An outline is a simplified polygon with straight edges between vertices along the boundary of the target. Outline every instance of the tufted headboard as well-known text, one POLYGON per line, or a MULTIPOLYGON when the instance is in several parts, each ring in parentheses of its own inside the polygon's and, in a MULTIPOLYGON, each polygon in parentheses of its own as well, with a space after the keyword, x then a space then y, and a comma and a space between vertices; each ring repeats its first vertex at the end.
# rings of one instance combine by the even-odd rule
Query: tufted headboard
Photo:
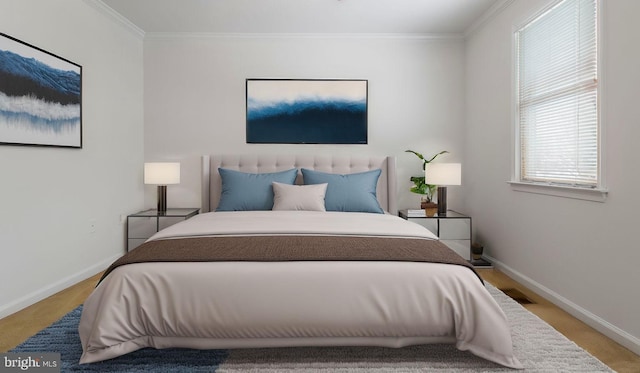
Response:
MULTIPOLYGON (((275 172, 295 168, 300 169, 305 168, 323 172, 343 174, 361 172, 377 169, 382 169, 377 186, 377 199, 384 210, 392 214, 397 214, 396 166, 394 157, 378 156, 367 157, 298 155, 203 155, 202 159, 202 212, 216 211, 221 192, 221 179, 217 168, 225 168, 250 173, 258 173, 275 172)), ((299 170, 296 184, 302 184, 302 176, 299 170)))

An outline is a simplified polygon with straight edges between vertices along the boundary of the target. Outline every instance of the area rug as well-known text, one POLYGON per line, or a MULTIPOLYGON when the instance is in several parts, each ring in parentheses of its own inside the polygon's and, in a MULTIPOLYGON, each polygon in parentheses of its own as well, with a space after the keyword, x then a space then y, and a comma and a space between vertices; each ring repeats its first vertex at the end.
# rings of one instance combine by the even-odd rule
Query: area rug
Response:
MULTIPOLYGON (((215 350, 167 349, 163 350, 143 349, 108 361, 82 365, 77 364, 82 352, 77 328, 82 308, 78 307, 58 321, 21 344, 10 352, 61 352, 62 372, 214 372, 218 373, 241 372, 350 372, 356 373, 375 372, 502 372, 515 371, 474 356, 470 353, 458 351, 454 346, 445 344, 412 346, 399 349, 372 347, 339 347, 215 350)), ((613 372, 608 367, 496 288, 487 283, 487 288, 505 312, 511 325, 515 354, 525 367, 524 372, 613 372)))

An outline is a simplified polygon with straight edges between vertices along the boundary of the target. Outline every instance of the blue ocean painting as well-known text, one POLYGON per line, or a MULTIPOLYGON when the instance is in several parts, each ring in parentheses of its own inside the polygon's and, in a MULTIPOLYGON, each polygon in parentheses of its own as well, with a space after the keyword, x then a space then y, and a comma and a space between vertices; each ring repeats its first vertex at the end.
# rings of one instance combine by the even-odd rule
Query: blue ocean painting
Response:
POLYGON ((0 35, 0 143, 28 145, 43 145, 81 147, 81 67, 70 62, 4 35, 0 35))
POLYGON ((297 80, 247 79, 247 143, 289 143, 312 144, 367 144, 367 80, 297 80))

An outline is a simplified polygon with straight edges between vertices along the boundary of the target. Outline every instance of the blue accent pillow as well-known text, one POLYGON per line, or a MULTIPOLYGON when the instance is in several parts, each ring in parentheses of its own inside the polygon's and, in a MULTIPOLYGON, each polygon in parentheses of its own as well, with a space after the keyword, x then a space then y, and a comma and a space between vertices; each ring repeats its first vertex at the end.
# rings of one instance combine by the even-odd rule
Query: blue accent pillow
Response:
POLYGON ((376 197, 377 182, 381 173, 380 169, 365 172, 349 174, 332 174, 302 168, 302 172, 305 185, 328 183, 325 199, 325 207, 327 211, 361 212, 384 213, 376 197))
POLYGON ((297 176, 298 169, 294 169, 272 173, 260 173, 256 174, 243 172, 221 168, 218 169, 222 182, 222 187, 220 200, 216 211, 241 211, 264 210, 271 210, 273 206, 273 190, 272 183, 276 182, 293 185, 297 176))

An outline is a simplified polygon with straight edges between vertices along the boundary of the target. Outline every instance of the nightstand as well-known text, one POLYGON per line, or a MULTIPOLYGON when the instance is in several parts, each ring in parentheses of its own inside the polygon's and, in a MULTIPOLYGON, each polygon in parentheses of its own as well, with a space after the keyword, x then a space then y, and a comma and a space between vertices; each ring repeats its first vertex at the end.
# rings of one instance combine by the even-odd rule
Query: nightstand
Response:
POLYGON ((188 219, 198 214, 200 209, 198 208, 168 208, 165 212, 161 213, 154 209, 145 210, 127 216, 127 252, 143 243, 155 233, 180 221, 188 219))
POLYGON ((471 217, 449 209, 445 215, 438 216, 438 214, 430 217, 426 216, 408 216, 408 210, 400 210, 398 215, 402 218, 414 222, 423 226, 438 236, 442 242, 464 258, 471 261, 472 223, 471 217))

